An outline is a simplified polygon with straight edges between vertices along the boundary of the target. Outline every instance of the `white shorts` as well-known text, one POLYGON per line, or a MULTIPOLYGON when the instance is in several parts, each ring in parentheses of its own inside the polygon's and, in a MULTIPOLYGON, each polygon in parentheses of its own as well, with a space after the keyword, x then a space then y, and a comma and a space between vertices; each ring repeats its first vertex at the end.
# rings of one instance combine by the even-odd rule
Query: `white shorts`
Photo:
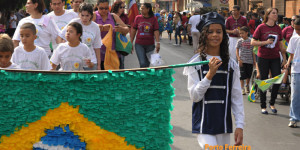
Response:
POLYGON ((209 134, 198 134, 197 139, 199 144, 201 148, 202 149, 204 150, 205 146, 205 144, 208 144, 210 146, 216 146, 214 145, 222 146, 220 145, 225 146, 225 144, 230 144, 230 133, 226 133, 222 134, 213 135, 209 134))

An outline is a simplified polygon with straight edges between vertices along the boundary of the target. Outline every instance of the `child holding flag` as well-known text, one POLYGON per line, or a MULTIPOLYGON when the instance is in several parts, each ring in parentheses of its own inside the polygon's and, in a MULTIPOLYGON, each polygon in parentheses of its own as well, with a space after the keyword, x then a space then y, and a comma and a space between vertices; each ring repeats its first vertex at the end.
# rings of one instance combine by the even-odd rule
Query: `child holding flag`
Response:
POLYGON ((288 62, 285 66, 285 68, 288 68, 292 60, 293 60, 291 74, 292 72, 291 81, 291 95, 290 114, 290 122, 288 126, 293 128, 297 127, 297 124, 296 123, 300 121, 300 35, 300 18, 299 18, 294 21, 294 28, 298 36, 293 36, 290 40, 287 50, 288 53, 290 53, 290 58, 289 56, 288 62))
POLYGON ((225 28, 225 19, 216 12, 211 12, 202 16, 198 25, 197 28, 201 33, 199 44, 199 52, 193 56, 189 63, 193 63, 199 61, 210 60, 209 64, 207 65, 191 67, 186 67, 184 70, 184 74, 188 76, 188 89, 190 96, 193 101, 192 116, 192 132, 198 134, 197 137, 199 145, 204 149, 206 144, 212 146, 230 144, 230 135, 233 131, 232 125, 231 110, 235 118, 236 127, 234 136, 235 138, 235 145, 241 145, 243 141, 244 114, 243 99, 239 81, 240 73, 237 63, 229 57, 228 38, 225 28))

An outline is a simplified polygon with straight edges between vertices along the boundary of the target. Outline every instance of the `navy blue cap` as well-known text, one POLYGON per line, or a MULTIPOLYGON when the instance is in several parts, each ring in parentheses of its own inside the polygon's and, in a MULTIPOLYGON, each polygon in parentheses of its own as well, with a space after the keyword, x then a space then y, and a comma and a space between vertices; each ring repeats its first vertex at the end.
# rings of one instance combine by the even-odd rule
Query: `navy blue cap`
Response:
POLYGON ((216 12, 211 12, 207 13, 201 16, 200 21, 196 28, 201 32, 203 28, 203 27, 207 26, 211 24, 221 24, 224 28, 225 26, 225 20, 221 15, 216 12))

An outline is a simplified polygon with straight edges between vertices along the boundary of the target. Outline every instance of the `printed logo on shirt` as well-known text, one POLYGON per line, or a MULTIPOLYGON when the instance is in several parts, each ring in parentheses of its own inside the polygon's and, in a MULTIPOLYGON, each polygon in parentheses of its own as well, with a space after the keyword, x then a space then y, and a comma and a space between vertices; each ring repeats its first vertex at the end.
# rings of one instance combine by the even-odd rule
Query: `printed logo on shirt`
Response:
POLYGON ((84 45, 85 43, 90 49, 91 45, 92 47, 93 39, 95 39, 95 35, 91 32, 87 31, 83 31, 83 36, 82 37, 84 45))
POLYGON ((144 32, 149 32, 150 30, 150 26, 149 25, 145 25, 144 28, 144 32))
POLYGON ((20 67, 21 68, 27 70, 38 70, 39 68, 39 64, 36 62, 31 61, 27 59, 25 60, 23 60, 18 63, 18 64, 20 67))

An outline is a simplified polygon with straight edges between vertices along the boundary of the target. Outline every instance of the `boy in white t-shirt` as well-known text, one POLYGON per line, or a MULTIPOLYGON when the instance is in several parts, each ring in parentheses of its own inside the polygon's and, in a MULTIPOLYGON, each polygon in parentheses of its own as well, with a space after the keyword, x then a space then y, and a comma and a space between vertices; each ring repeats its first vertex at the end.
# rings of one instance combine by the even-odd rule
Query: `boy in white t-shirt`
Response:
POLYGON ((14 50, 14 46, 12 41, 8 34, 0 34, 0 68, 11 69, 19 69, 19 66, 15 64, 10 61, 11 58, 14 50))
POLYGON ((15 48, 15 51, 12 57, 11 61, 19 65, 21 69, 28 70, 51 70, 51 67, 49 59, 44 49, 35 45, 34 46, 34 41, 36 38, 36 29, 34 24, 30 23, 24 23, 20 28, 20 38, 23 45, 15 48))
POLYGON ((290 53, 290 56, 286 65, 285 64, 285 68, 288 68, 292 60, 293 60, 291 74, 292 72, 291 83, 291 95, 290 114, 290 122, 288 126, 293 128, 297 127, 297 124, 296 123, 300 121, 300 74, 300 18, 299 18, 294 21, 294 28, 297 35, 292 37, 290 40, 287 50, 288 53, 290 53))

